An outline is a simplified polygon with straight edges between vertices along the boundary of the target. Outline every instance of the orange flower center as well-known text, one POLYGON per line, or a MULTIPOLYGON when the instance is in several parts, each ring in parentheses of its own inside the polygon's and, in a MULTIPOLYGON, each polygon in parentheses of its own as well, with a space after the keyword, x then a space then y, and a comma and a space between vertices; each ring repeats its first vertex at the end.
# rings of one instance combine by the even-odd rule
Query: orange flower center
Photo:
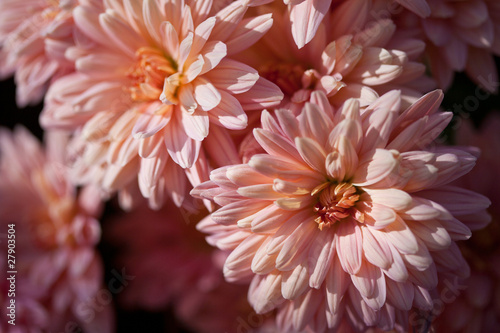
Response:
POLYGON ((318 202, 314 207, 314 211, 318 214, 314 222, 318 223, 318 227, 321 231, 325 227, 330 227, 336 222, 348 217, 351 213, 352 208, 359 199, 360 195, 357 188, 351 184, 347 183, 331 183, 327 182, 319 186, 313 190, 312 195, 319 193, 318 202))
POLYGON ((281 89, 283 93, 289 95, 293 95, 297 91, 303 88, 302 79, 305 69, 298 64, 279 63, 277 64, 269 64, 262 67, 260 71, 260 75, 265 78, 274 83, 281 89))
POLYGON ((129 89, 131 97, 134 101, 147 101, 158 100, 162 92, 165 79, 177 71, 177 64, 172 60, 167 57, 160 51, 154 48, 148 47, 144 47, 137 50, 136 55, 137 60, 135 65, 131 67, 127 75, 132 80, 133 84, 129 89))

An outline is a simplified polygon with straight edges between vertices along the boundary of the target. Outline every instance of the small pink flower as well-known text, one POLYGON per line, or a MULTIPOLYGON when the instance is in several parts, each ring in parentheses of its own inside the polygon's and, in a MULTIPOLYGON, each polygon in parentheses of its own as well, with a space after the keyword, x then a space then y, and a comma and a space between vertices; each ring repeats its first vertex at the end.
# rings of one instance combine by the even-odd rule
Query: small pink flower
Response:
MULTIPOLYGON (((15 224, 16 254, 16 297, 20 305, 15 328, 24 327, 26 332, 32 329, 43 331, 60 331, 66 329, 68 321, 73 321, 79 324, 88 332, 111 332, 113 324, 111 308, 105 307, 95 313, 95 317, 90 319, 86 308, 95 298, 103 280, 103 269, 101 260, 95 248, 100 238, 100 226, 96 218, 100 210, 100 201, 93 188, 85 188, 77 195, 76 190, 67 179, 67 170, 63 163, 65 136, 58 133, 47 133, 46 150, 42 149, 39 142, 23 128, 18 128, 12 133, 0 128, 0 219, 2 230, 6 231, 9 224, 15 224)), ((10 327, 3 318, 1 328, 10 327)))
POLYGON ((202 234, 196 231, 195 224, 203 216, 177 208, 172 204, 168 204, 159 211, 152 211, 143 205, 122 216, 115 218, 104 230, 105 238, 120 251, 117 261, 118 266, 125 267, 134 278, 118 297, 121 304, 128 308, 145 309, 151 311, 161 311, 169 305, 184 324, 197 332, 236 332, 239 317, 246 318, 251 309, 246 300, 246 293, 248 286, 236 286, 225 282, 220 270, 227 254, 208 245, 202 234))
MULTIPOLYGON (((202 149, 202 142, 210 139, 224 146, 232 144, 226 129, 237 130, 247 127, 246 111, 260 109, 278 104, 283 96, 276 86, 259 76, 256 70, 231 57, 253 44, 271 27, 272 20, 269 14, 243 19, 248 7, 248 1, 235 1, 217 12, 212 11, 211 2, 151 0, 142 1, 105 2, 104 9, 90 4, 82 4, 74 10, 75 24, 85 37, 67 52, 68 57, 75 59, 76 72, 57 80, 48 92, 46 106, 41 117, 41 123, 46 128, 63 127, 74 131, 81 128, 80 141, 96 147, 96 154, 92 153, 93 159, 83 158, 79 161, 90 168, 89 162, 97 160, 107 164, 101 187, 106 190, 117 191, 133 186, 138 182, 142 195, 150 199, 151 207, 160 208, 167 193, 180 205, 183 201, 184 185, 187 180, 184 171, 195 184, 199 182, 197 172, 206 164, 204 154, 211 151, 202 149)), ((210 155, 206 158, 218 160, 218 156, 210 155)))
POLYGON ((363 110, 355 99, 349 100, 335 113, 322 92, 312 92, 312 103, 307 102, 297 118, 289 109, 276 110, 276 119, 265 111, 262 116, 262 129, 254 129, 254 135, 266 153, 254 155, 248 163, 224 167, 212 171, 209 181, 197 186, 191 193, 196 196, 212 200, 222 207, 198 225, 199 229, 210 234, 208 241, 222 249, 233 250, 223 266, 227 281, 252 280, 248 300, 259 314, 278 308, 278 325, 282 331, 301 330, 323 331, 327 328, 337 328, 343 318, 347 318, 351 326, 358 330, 374 327, 389 330, 406 318, 411 307, 427 311, 433 306, 430 293, 438 284, 437 271, 459 275, 467 275, 467 266, 454 241, 468 238, 471 230, 458 219, 483 212, 489 204, 488 199, 473 192, 447 184, 469 171, 475 163, 475 157, 460 148, 428 147, 450 121, 451 113, 436 112, 443 96, 440 91, 431 92, 405 110, 401 108, 400 91, 390 91, 363 110))
POLYGON ((54 1, 40 0, 29 0, 20 2, 13 0, 5 0, 0 2, 0 79, 14 74, 17 86, 16 95, 18 107, 24 107, 29 104, 35 104, 41 101, 51 81, 57 77, 72 71, 73 63, 64 58, 64 51, 73 44, 73 27, 72 8, 77 5, 77 0, 54 1))
POLYGON ((408 36, 416 36, 425 39, 427 45, 426 52, 432 74, 441 88, 446 89, 450 87, 455 72, 465 71, 471 80, 489 92, 496 92, 498 87, 498 77, 493 55, 500 55, 500 34, 499 30, 500 8, 496 0, 467 0, 463 1, 443 0, 434 0, 429 2, 431 13, 429 17, 424 18, 418 17, 412 13, 406 12, 396 19, 398 23, 398 28, 408 36))

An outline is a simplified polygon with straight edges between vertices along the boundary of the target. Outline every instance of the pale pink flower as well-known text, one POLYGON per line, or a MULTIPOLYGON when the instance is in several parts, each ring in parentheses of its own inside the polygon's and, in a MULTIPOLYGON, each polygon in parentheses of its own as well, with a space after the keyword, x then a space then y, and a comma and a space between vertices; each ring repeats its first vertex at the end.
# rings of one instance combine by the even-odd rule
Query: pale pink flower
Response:
POLYGON ((439 91, 430 92, 406 110, 401 109, 400 91, 390 91, 366 108, 360 108, 358 100, 348 100, 339 111, 333 112, 325 95, 319 92, 312 92, 312 103, 306 103, 298 118, 288 109, 277 110, 275 119, 267 111, 262 114, 262 129, 254 129, 254 135, 266 153, 254 155, 248 163, 223 167, 211 172, 210 180, 192 190, 193 195, 212 200, 222 207, 198 225, 199 229, 210 234, 209 242, 224 250, 233 250, 223 266, 227 281, 252 280, 248 300, 259 314, 278 308, 278 323, 283 331, 310 329, 315 332, 337 327, 343 318, 347 318, 351 326, 359 330, 374 326, 388 330, 393 329, 396 322, 404 325, 411 307, 427 311, 433 306, 430 293, 438 284, 437 271, 466 276, 468 269, 454 241, 470 237, 470 229, 458 219, 476 214, 480 217, 489 203, 488 199, 471 191, 447 184, 468 172, 475 164, 475 157, 462 149, 443 147, 428 147, 450 121, 451 113, 436 112, 444 94, 439 91))
POLYGON ((15 224, 16 254, 16 299, 20 300, 21 308, 16 319, 19 326, 27 325, 26 332, 30 327, 44 331, 60 331, 65 329, 68 322, 76 322, 87 332, 111 332, 113 324, 111 310, 108 306, 96 311, 88 308, 101 286, 103 275, 102 261, 95 248, 100 238, 100 226, 96 218, 100 211, 100 202, 92 188, 83 189, 78 196, 76 190, 67 179, 67 170, 62 163, 64 154, 65 136, 58 133, 48 133, 45 151, 33 136, 23 128, 18 128, 12 133, 4 129, 0 129, 0 217, 2 232, 6 232, 8 224, 15 224))
POLYGON ((426 53, 432 74, 442 89, 449 88, 453 80, 454 72, 460 72, 465 71, 471 80, 490 92, 496 92, 498 87, 498 77, 494 59, 494 55, 500 55, 500 7, 498 1, 492 0, 467 0, 463 1, 443 0, 434 0, 429 2, 432 14, 426 18, 421 18, 409 12, 402 13, 397 20, 399 30, 406 30, 407 36, 424 38, 427 44, 426 53))
POLYGON ((377 9, 371 1, 359 0, 341 1, 327 16, 328 19, 319 25, 318 32, 309 44, 300 49, 295 44, 289 31, 291 22, 286 11, 278 5, 271 7, 258 7, 263 11, 273 12, 274 23, 269 32, 254 46, 240 55, 243 60, 256 68, 262 76, 277 84, 286 96, 281 106, 294 107, 300 112, 304 102, 308 101, 312 91, 323 91, 334 105, 339 105, 349 98, 359 98, 363 107, 369 104, 381 94, 396 88, 401 89, 405 101, 410 104, 432 88, 433 84, 424 76, 425 66, 418 61, 426 46, 421 40, 414 38, 401 38, 397 32, 395 24, 387 17, 375 19, 369 14, 377 9), (295 106, 288 105, 294 102, 295 106))
POLYGON ((203 215, 190 213, 171 204, 167 204, 160 211, 153 211, 142 205, 124 215, 119 215, 110 222, 104 230, 104 237, 119 253, 116 264, 121 267, 127 267, 127 273, 135 277, 119 295, 118 300, 124 307, 152 311, 161 311, 170 306, 183 324, 198 332, 236 332, 238 316, 246 318, 251 309, 246 300, 246 293, 248 286, 236 286, 225 282, 220 270, 227 255, 207 244, 202 234, 195 229, 195 225, 203 215))
POLYGON ((55 78, 72 70, 73 64, 64 57, 64 51, 73 44, 73 29, 72 8, 77 4, 78 0, 29 0, 25 1, 3 0, 0 4, 0 79, 14 74, 17 87, 16 94, 16 100, 19 107, 23 107, 29 104, 35 104, 41 101, 51 81, 55 78))
MULTIPOLYGON (((211 1, 155 0, 136 1, 105 1, 104 10, 89 4, 78 6, 74 11, 75 25, 85 36, 76 46, 67 52, 68 57, 75 59, 76 72, 58 80, 51 86, 40 121, 45 128, 63 127, 74 131, 81 128, 80 140, 97 147, 99 160, 107 163, 102 188, 112 191, 121 190, 138 180, 142 195, 150 199, 151 207, 161 207, 167 192, 180 205, 183 200, 183 186, 187 181, 183 173, 187 172, 192 181, 199 182, 192 169, 206 164, 202 155, 212 151, 201 149, 202 142, 210 137, 224 147, 232 143, 225 129, 244 129, 247 124, 246 110, 257 110, 277 104, 283 97, 278 87, 259 76, 256 70, 230 57, 255 43, 271 27, 272 21, 270 14, 253 17, 243 18, 251 1, 234 1, 216 13, 211 10, 211 1)), ((80 162, 90 167, 93 160, 82 158, 80 162)), ((226 152, 207 156, 215 161, 226 152)))

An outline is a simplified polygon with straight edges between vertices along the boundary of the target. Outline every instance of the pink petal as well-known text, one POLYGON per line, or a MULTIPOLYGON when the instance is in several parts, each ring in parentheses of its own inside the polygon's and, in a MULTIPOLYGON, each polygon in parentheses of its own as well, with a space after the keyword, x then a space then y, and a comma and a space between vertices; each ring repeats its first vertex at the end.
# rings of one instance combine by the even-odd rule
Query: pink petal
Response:
POLYGON ((194 32, 193 45, 191 51, 191 55, 197 56, 205 45, 205 44, 209 38, 214 26, 216 22, 216 17, 210 17, 205 20, 197 26, 194 32))
POLYGON ((221 94, 211 82, 202 78, 198 77, 193 83, 194 87, 194 95, 197 102, 203 111, 207 111, 211 110, 219 104, 221 100, 221 94))
POLYGON ((282 294, 285 299, 294 300, 308 289, 308 281, 309 273, 306 265, 299 265, 293 270, 283 273, 282 288, 282 294))
POLYGON ((181 207, 183 203, 184 199, 187 195, 186 191, 187 187, 187 181, 184 170, 176 164, 170 161, 165 168, 164 174, 165 184, 165 189, 168 194, 173 201, 176 206, 181 207))
POLYGON ((259 314, 269 312, 281 303, 283 299, 281 293, 282 274, 269 274, 262 276, 258 275, 254 277, 250 286, 248 294, 248 299, 255 311, 259 314))
POLYGON ((189 32, 186 37, 182 40, 179 46, 179 54, 177 58, 177 62, 178 68, 183 68, 186 61, 191 51, 192 46, 194 37, 193 32, 189 32))
POLYGON ((271 231, 275 231, 283 225, 290 218, 294 215, 294 212, 283 210, 273 204, 261 210, 257 216, 253 219, 252 224, 252 232, 259 233, 270 233, 271 231))
POLYGON ((314 104, 310 103, 306 103, 302 113, 306 116, 305 117, 304 121, 300 122, 301 127, 301 131, 303 135, 311 138, 315 138, 317 142, 323 145, 326 143, 331 130, 334 126, 331 117, 327 112, 329 109, 324 110, 314 104))
POLYGON ((227 48, 225 44, 219 41, 211 41, 207 43, 202 51, 204 61, 204 65, 202 70, 200 74, 204 74, 218 66, 223 58, 227 55, 227 48))
POLYGON ((328 308, 331 313, 338 313, 340 305, 346 291, 350 284, 349 276, 342 268, 339 260, 334 260, 331 264, 329 270, 328 277, 330 278, 326 279, 327 302, 328 308))
POLYGON ((308 257, 313 259, 308 261, 310 274, 309 287, 319 289, 325 278, 335 254, 335 244, 333 235, 326 232, 320 232, 320 233, 311 246, 308 257))
POLYGON ((360 212, 364 214, 365 218, 365 222, 376 229, 380 229, 385 227, 393 223, 396 219, 397 215, 394 210, 388 207, 373 202, 370 206, 366 206, 362 208, 362 206, 359 207, 360 212))
POLYGON ((259 248, 256 253, 252 261, 251 268, 253 272, 259 275, 268 274, 275 270, 275 262, 277 255, 267 255, 266 249, 272 238, 268 237, 266 239, 259 248))
POLYGON ((301 137, 297 137, 295 140, 296 147, 302 158, 310 167, 324 174, 325 172, 325 167, 326 153, 324 149, 314 140, 309 138, 301 137))
MULTIPOLYGON (((317 224, 313 222, 311 217, 311 220, 306 220, 295 230, 294 230, 286 240, 276 260, 276 268, 282 271, 290 271, 301 265, 309 252, 309 248, 318 231, 317 224)), ((307 274, 307 278, 305 283, 307 284, 309 274, 307 274)), ((284 298, 289 298, 284 294, 283 292, 284 298)), ((307 271, 306 267, 303 268, 307 271)))
POLYGON ((261 77, 259 78, 253 87, 247 92, 240 94, 238 98, 244 110, 248 111, 251 110, 259 110, 276 106, 280 103, 284 96, 279 87, 273 83, 261 77))
POLYGON ((384 273, 391 279, 398 282, 405 282, 408 278, 408 271, 404 262, 400 254, 393 245, 389 243, 389 248, 390 246, 393 262, 389 269, 384 270, 384 273))
POLYGON ((364 255, 369 262, 376 266, 384 269, 388 269, 392 263, 392 256, 390 248, 384 236, 379 232, 371 232, 372 229, 368 227, 361 228, 363 235, 363 247, 364 255))
POLYGON ((234 2, 221 10, 216 14, 217 22, 212 32, 211 39, 217 40, 226 41, 230 35, 234 32, 238 25, 238 24, 242 19, 247 9, 247 4, 240 2, 234 2))
POLYGON ((221 99, 220 103, 209 112, 209 117, 219 123, 223 126, 228 129, 235 130, 240 130, 246 128, 248 120, 248 118, 246 114, 242 108, 239 102, 235 97, 228 93, 222 90, 220 90, 221 99))
POLYGON ((138 176, 139 187, 142 193, 145 197, 149 198, 153 188, 157 185, 165 167, 167 163, 168 159, 164 159, 163 153, 162 155, 155 157, 147 159, 141 159, 140 169, 138 176))
POLYGON ((190 114, 186 112, 181 112, 181 118, 182 124, 187 135, 192 139, 198 141, 202 141, 208 135, 209 131, 209 117, 205 112, 201 111, 195 111, 194 113, 190 114))
POLYGON ((414 253, 410 254, 401 254, 402 258, 406 262, 406 266, 409 268, 415 269, 418 271, 422 271, 427 270, 430 266, 434 264, 434 251, 432 257, 424 242, 418 238, 417 239, 418 247, 418 251, 414 253))
POLYGON ((251 185, 238 188, 237 192, 241 195, 245 197, 258 199, 269 200, 275 200, 283 197, 283 195, 274 191, 273 184, 260 184, 258 185, 251 185))
POLYGON ((278 157, 277 156, 281 157, 285 159, 289 159, 290 163, 297 164, 296 168, 306 169, 305 165, 301 167, 298 161, 303 161, 301 156, 293 144, 293 143, 287 140, 280 135, 276 133, 269 131, 261 129, 254 129, 253 133, 255 138, 259 143, 266 151, 269 155, 278 157))
POLYGON ((234 94, 240 94, 249 90, 253 87, 259 78, 257 71, 251 67, 237 61, 229 59, 223 59, 214 70, 207 74, 207 78, 213 83, 213 85, 220 89, 224 89, 234 94))
POLYGON ((361 162, 353 177, 352 183, 356 186, 366 186, 373 185, 394 173, 399 163, 397 157, 393 151, 381 149, 376 149, 376 150, 370 159, 364 162, 361 162))
POLYGON ((269 205, 269 203, 264 201, 251 200, 247 199, 248 200, 244 200, 226 205, 215 212, 211 215, 213 220, 217 223, 225 225, 237 224, 239 220, 244 219, 252 215, 257 213, 269 205))
POLYGON ((419 247, 416 239, 411 230, 401 218, 397 217, 396 221, 385 228, 385 234, 388 241, 402 253, 409 254, 417 252, 419 247))
POLYGON ((396 189, 368 189, 364 189, 364 190, 370 198, 370 200, 374 203, 388 207, 398 211, 404 210, 410 206, 412 202, 412 198, 407 192, 396 189))
POLYGON ((145 26, 153 40, 158 44, 160 44, 161 40, 158 27, 160 27, 162 23, 165 19, 161 13, 160 9, 158 7, 158 3, 153 0, 144 0, 143 3, 142 10, 145 26))
POLYGON ((387 290, 387 301, 398 309, 407 311, 411 309, 413 303, 414 295, 414 288, 412 284, 408 282, 402 283, 396 282, 389 279, 386 280, 387 290))
POLYGON ((431 10, 426 0, 397 0, 401 5, 423 18, 430 16, 431 12, 431 10))
POLYGON ((118 18, 118 17, 113 11, 108 11, 108 12, 100 14, 99 21, 103 29, 110 38, 105 45, 109 45, 109 41, 113 42, 118 47, 129 56, 133 58, 137 49, 147 45, 147 42, 140 36, 128 25, 118 18), (126 39, 122 37, 126 35, 126 39))
POLYGON ((321 22, 328 11, 332 0, 306 0, 294 5, 291 5, 290 16, 290 20, 292 24, 292 35, 299 49, 312 40, 321 22))
POLYGON ((192 166, 198 157, 200 146, 200 142, 192 139, 188 137, 182 125, 176 116, 170 121, 165 130, 165 144, 170 155, 175 162, 184 168, 188 168, 192 166))
POLYGON ((161 22, 160 29, 161 39, 163 48, 167 51, 170 56, 178 54, 179 50, 179 37, 177 32, 171 22, 167 21, 161 22))
POLYGON ((251 271, 251 262, 257 250, 261 245, 267 236, 257 235, 254 234, 249 236, 238 245, 231 253, 227 258, 224 267, 224 271, 225 277, 229 272, 227 271, 251 271))
POLYGON ((242 20, 236 29, 231 35, 226 42, 228 50, 229 55, 235 54, 244 50, 256 43, 271 27, 273 22, 272 18, 272 14, 268 13, 270 14, 266 14, 242 20))
POLYGON ((337 230, 338 240, 336 246, 337 255, 344 271, 351 275, 359 272, 362 262, 362 233, 356 221, 344 221, 340 223, 337 230))
POLYGON ((443 186, 438 189, 419 192, 419 196, 423 197, 438 203, 451 213, 453 215, 464 215, 486 209, 491 203, 489 199, 475 192, 452 186, 443 186))
POLYGON ((204 147, 206 152, 208 156, 215 164, 219 166, 227 164, 237 164, 241 162, 240 158, 233 141, 228 132, 223 128, 219 126, 212 126, 210 129, 210 135, 205 138, 204 143, 204 147))
POLYGON ((142 139, 150 137, 154 135, 159 131, 165 127, 170 120, 172 114, 173 108, 167 107, 167 112, 164 114, 143 114, 138 118, 136 123, 132 131, 132 135, 137 139, 142 139))

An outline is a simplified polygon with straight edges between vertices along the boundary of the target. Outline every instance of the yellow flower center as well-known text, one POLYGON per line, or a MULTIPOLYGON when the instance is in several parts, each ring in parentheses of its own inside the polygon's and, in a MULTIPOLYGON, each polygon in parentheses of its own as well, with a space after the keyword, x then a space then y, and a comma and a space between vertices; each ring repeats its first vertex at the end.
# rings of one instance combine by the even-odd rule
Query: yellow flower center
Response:
POLYGON ((318 223, 318 227, 321 231, 325 227, 330 227, 336 222, 341 220, 351 215, 352 208, 359 199, 360 195, 358 190, 354 185, 347 183, 334 183, 326 182, 317 187, 312 191, 311 195, 315 195, 319 193, 317 203, 314 207, 314 211, 318 214, 314 222, 318 223))
POLYGON ((177 71, 177 66, 175 62, 169 59, 160 51, 154 48, 148 47, 143 47, 136 51, 136 64, 131 67, 127 75, 132 80, 133 84, 129 89, 132 100, 141 102, 148 101, 158 100, 162 92, 165 79, 173 74, 177 71))

